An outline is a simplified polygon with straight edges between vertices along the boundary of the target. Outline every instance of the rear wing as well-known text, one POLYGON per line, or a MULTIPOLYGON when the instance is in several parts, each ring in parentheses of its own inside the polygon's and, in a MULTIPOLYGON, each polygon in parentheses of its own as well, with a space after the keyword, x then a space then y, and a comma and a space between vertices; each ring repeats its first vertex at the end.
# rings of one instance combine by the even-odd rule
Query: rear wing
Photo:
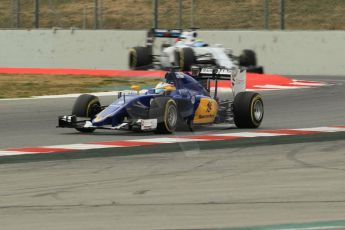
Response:
POLYGON ((182 30, 180 29, 156 29, 152 28, 152 29, 148 31, 148 37, 168 38, 178 38, 182 34, 182 30))
POLYGON ((215 88, 215 92, 217 92, 218 84, 218 80, 230 80, 231 82, 232 90, 234 95, 239 94, 237 93, 246 91, 246 69, 242 70, 238 68, 229 69, 223 68, 206 68, 192 67, 192 75, 195 79, 200 80, 206 79, 209 80, 214 80, 216 81, 215 88))
POLYGON ((201 68, 199 74, 196 76, 199 78, 205 79, 222 80, 231 80, 231 78, 233 74, 233 70, 229 69, 213 68, 201 68))
POLYGON ((179 38, 182 33, 182 30, 180 29, 159 29, 151 28, 147 33, 146 47, 152 48, 153 43, 155 38, 179 38))

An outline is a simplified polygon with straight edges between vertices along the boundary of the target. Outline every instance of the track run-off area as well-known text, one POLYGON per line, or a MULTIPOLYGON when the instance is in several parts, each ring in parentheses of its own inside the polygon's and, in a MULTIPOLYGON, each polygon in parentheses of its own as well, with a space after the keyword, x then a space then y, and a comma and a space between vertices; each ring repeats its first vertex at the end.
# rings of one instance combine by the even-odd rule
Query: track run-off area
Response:
MULTIPOLYGON (((40 68, 0 68, 0 74, 29 74, 60 75, 79 75, 111 77, 141 77, 139 78, 148 77, 159 77, 163 78, 167 72, 158 70, 154 71, 124 70, 105 70, 83 69, 62 69, 40 68)), ((300 80, 288 78, 280 75, 268 74, 263 74, 247 73, 247 83, 246 85, 247 89, 252 91, 257 90, 271 90, 294 89, 324 86, 329 84, 325 82, 304 80, 300 80)), ((222 89, 227 89, 231 85, 229 81, 220 81, 218 87, 222 89)))
MULTIPOLYGON (((241 130, 232 125, 217 125, 210 127, 201 127, 194 132, 180 130, 172 135, 159 135, 121 131, 97 131, 91 134, 82 134, 70 129, 56 129, 58 115, 69 114, 76 96, 0 100, 0 176, 2 185, 0 189, 0 223, 8 229, 214 229, 237 229, 325 229, 344 228, 345 198, 345 157, 345 78, 328 76, 281 77, 288 82, 279 84, 273 79, 259 83, 256 76, 248 76, 248 82, 263 95, 265 115, 261 128, 253 130, 241 130)), ((100 96, 102 104, 110 103, 117 95, 100 96)))

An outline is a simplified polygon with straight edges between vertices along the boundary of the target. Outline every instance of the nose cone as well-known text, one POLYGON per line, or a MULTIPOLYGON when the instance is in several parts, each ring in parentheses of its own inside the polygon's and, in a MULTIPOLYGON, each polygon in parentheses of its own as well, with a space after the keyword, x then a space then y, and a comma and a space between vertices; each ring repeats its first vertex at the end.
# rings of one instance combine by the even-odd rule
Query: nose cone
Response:
POLYGON ((96 126, 102 125, 112 118, 120 108, 120 106, 112 105, 110 105, 100 113, 92 120, 92 124, 96 126))

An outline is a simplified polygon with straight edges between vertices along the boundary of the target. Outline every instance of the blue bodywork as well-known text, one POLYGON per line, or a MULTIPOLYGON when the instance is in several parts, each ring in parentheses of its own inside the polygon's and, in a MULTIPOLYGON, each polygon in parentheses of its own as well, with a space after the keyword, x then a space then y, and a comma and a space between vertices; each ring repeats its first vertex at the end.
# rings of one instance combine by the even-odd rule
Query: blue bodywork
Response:
POLYGON ((196 110, 198 108, 201 98, 210 98, 208 91, 196 80, 191 76, 185 73, 172 71, 166 74, 165 81, 174 85, 176 90, 163 95, 155 93, 155 89, 149 89, 144 95, 130 94, 123 95, 98 114, 92 121, 92 126, 101 126, 108 125, 115 126, 121 124, 124 120, 126 118, 130 120, 141 119, 148 119, 148 112, 150 108, 150 104, 153 98, 164 96, 169 96, 176 102, 180 118, 187 120, 193 118, 196 110))

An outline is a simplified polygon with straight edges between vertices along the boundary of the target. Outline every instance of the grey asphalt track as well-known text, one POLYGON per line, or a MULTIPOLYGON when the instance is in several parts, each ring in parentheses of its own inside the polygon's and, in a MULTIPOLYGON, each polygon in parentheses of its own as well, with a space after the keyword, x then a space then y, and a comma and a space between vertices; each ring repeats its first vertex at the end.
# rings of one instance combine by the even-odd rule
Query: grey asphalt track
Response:
POLYGON ((250 226, 345 219, 345 185, 344 178, 345 174, 345 141, 306 143, 284 145, 244 147, 219 150, 196 151, 86 159, 35 162, 16 164, 0 164, 0 216, 1 230, 30 229, 41 230, 80 229, 84 230, 105 229, 195 229, 225 227, 250 226))
MULTIPOLYGON (((196 144, 181 151, 139 155, 78 159, 71 159, 5 164, 0 164, 0 217, 1 229, 111 229, 198 229, 292 223, 345 219, 345 165, 345 139, 319 141, 321 136, 316 141, 287 144, 243 146, 215 150, 201 149, 196 144)), ((72 130, 55 128, 57 115, 68 113, 75 99, 45 99, 43 100, 0 101, 0 148, 76 143, 82 142, 150 137, 146 134, 137 134, 122 132, 99 132, 89 135, 79 134, 72 130)), ((334 82, 333 86, 310 89, 264 92, 265 119, 261 129, 277 129, 345 125, 345 78, 327 77, 318 79, 334 82)), ((223 127, 216 127, 219 130, 203 129, 198 132, 224 132, 223 127)), ((238 132, 238 129, 232 128, 226 132, 238 132)), ((112 98, 101 98, 110 101, 112 98)))
MULTIPOLYGON (((0 101, 0 149, 9 148, 79 143, 83 142, 125 139, 136 139, 146 137, 150 134, 118 131, 98 131, 92 134, 81 134, 72 129, 56 129, 57 121, 57 116, 70 114, 75 98, 68 99, 49 99, 6 101, 0 101)), ((338 77, 325 77, 318 80, 324 80, 335 83, 333 86, 308 89, 262 92, 265 105, 265 116, 261 129, 277 129, 313 127, 332 125, 341 125, 345 123, 345 84, 345 78, 338 77)), ((230 125, 218 127, 201 128, 198 132, 214 132, 218 129, 231 128, 228 132, 238 132, 239 130, 230 125)), ((103 105, 109 103, 115 98, 105 97, 100 99, 103 105)), ((177 132, 178 135, 186 133, 177 132)))

